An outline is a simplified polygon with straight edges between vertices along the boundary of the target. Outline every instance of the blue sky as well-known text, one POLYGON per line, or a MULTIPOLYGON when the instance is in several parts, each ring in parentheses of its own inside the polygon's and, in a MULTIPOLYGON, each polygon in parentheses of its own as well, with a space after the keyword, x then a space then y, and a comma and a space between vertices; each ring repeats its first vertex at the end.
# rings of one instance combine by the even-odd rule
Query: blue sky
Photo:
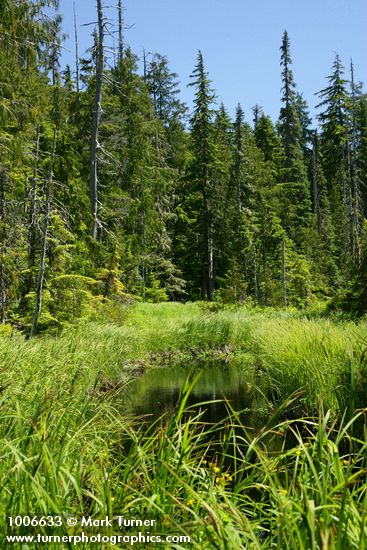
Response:
MULTIPOLYGON (((318 101, 314 93, 324 87, 336 52, 340 55, 347 70, 352 57, 354 62, 356 80, 367 81, 367 0, 135 0, 124 0, 126 28, 125 32, 126 40, 136 54, 141 56, 144 47, 147 52, 158 52, 168 57, 171 69, 179 74, 182 99, 191 105, 193 90, 186 87, 196 61, 196 52, 200 48, 219 101, 223 101, 232 116, 238 101, 242 104, 249 122, 252 118, 251 108, 257 103, 275 120, 278 116, 280 105, 280 82, 279 50, 282 32, 286 28, 290 36, 294 75, 299 90, 310 105, 312 115, 318 101)), ((70 34, 64 45, 71 51, 64 51, 64 61, 73 65, 73 0, 61 0, 60 5, 64 18, 64 31, 70 34)), ((96 20, 95 0, 75 0, 79 26, 96 20)), ((90 33, 93 27, 81 27, 79 31, 80 55, 91 44, 90 33)), ((118 0, 103 0, 106 7, 115 4, 118 0)), ((117 19, 115 10, 108 8, 106 12, 117 19)))

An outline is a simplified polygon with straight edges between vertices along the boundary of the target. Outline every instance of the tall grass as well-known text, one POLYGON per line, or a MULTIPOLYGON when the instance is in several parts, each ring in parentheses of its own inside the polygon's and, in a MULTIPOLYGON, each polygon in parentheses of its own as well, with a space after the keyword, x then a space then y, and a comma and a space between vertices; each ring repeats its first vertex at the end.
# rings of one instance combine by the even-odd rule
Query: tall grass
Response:
POLYGON ((346 407, 352 415, 355 408, 367 406, 367 323, 363 321, 357 324, 351 321, 335 321, 325 318, 310 318, 295 312, 268 310, 264 311, 244 309, 214 312, 202 310, 198 304, 163 304, 155 306, 150 304, 139 304, 131 316, 130 325, 140 332, 140 357, 145 357, 147 353, 172 350, 184 352, 190 350, 203 353, 215 349, 231 349, 232 358, 246 366, 250 363, 258 367, 258 372, 265 374, 273 400, 279 404, 291 394, 301 388, 305 393, 297 411, 316 414, 321 398, 326 408, 342 415, 346 407))
POLYGON ((281 400, 300 388, 304 390, 304 409, 308 412, 315 412, 321 399, 326 408, 342 414, 346 408, 352 413, 358 407, 367 406, 367 372, 366 353, 367 347, 365 322, 358 325, 351 322, 334 323, 328 319, 311 320, 305 319, 291 319, 263 320, 253 326, 253 352, 257 362, 270 380, 275 399, 281 400))
MULTIPOLYGON (((338 428, 331 422, 329 412, 316 419, 280 422, 276 414, 258 435, 250 435, 240 418, 228 405, 228 418, 219 426, 203 428, 200 409, 185 410, 186 393, 173 416, 159 422, 148 431, 127 421, 104 399, 93 412, 85 402, 80 408, 61 413, 49 401, 31 423, 27 423, 19 410, 5 418, 8 428, 1 451, 3 472, 1 499, 2 513, 8 515, 91 515, 96 518, 118 515, 155 520, 155 526, 148 528, 151 534, 180 534, 191 537, 193 547, 198 549, 225 548, 229 550, 245 548, 362 549, 367 547, 367 501, 365 479, 367 468, 367 440, 350 437, 351 428, 361 412, 347 424, 341 423, 338 428), (281 443, 279 453, 267 453, 268 438, 284 440, 287 432, 292 433, 294 444, 289 448, 281 443), (211 435, 222 429, 221 446, 211 440, 211 435)), ((45 527, 38 527, 27 532, 60 533, 45 527)), ((78 529, 63 529, 62 534, 79 533, 78 529)), ((89 548, 88 544, 80 544, 80 548, 89 548)))
MULTIPOLYGON (((361 429, 365 412, 355 410, 366 406, 365 325, 303 318, 289 313, 239 311, 235 312, 203 312, 198 304, 139 304, 124 319, 123 324, 101 322, 85 323, 71 328, 58 337, 43 337, 28 341, 17 335, 0 337, 1 381, 0 404, 0 517, 3 521, 2 534, 7 528, 6 516, 71 514, 98 517, 117 514, 129 517, 156 519, 156 532, 191 535, 194 548, 270 548, 333 549, 367 548, 366 435, 361 429), (187 353, 187 357, 226 347, 231 358, 247 367, 249 360, 264 377, 264 389, 273 400, 274 414, 258 434, 253 434, 242 424, 241 417, 228 407, 228 418, 218 426, 204 426, 200 409, 185 410, 190 381, 174 417, 160 420, 149 430, 135 420, 127 418, 116 406, 123 398, 125 385, 137 370, 138 361, 144 369, 152 355, 168 351, 173 361, 176 352, 187 353), (301 389, 301 397, 284 398, 301 389)), ((39 527, 36 531, 55 534, 55 530, 39 527)), ((79 527, 65 529, 64 533, 78 533, 79 527)))

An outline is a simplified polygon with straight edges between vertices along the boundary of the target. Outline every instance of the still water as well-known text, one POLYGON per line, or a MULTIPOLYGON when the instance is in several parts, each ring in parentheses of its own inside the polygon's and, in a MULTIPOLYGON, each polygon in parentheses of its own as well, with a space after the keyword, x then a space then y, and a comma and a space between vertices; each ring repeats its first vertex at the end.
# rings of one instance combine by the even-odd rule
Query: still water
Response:
POLYGON ((241 412, 240 417, 242 423, 255 432, 263 426, 266 403, 264 398, 256 387, 254 373, 242 366, 225 365, 225 361, 192 366, 184 365, 156 368, 151 369, 140 378, 133 381, 129 386, 125 398, 129 412, 147 422, 152 422, 166 413, 169 417, 176 408, 189 373, 193 375, 200 373, 188 399, 186 408, 202 413, 201 421, 211 425, 219 423, 227 418, 229 409, 227 403, 237 412, 241 412))

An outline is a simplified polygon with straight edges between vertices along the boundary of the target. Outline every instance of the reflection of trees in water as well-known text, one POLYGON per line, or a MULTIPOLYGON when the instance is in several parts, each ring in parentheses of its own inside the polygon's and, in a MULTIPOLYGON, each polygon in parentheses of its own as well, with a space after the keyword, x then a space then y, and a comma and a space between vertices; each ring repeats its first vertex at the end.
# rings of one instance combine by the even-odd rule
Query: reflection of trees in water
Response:
MULTIPOLYGON (((264 410, 266 406, 265 399, 252 383, 253 377, 249 371, 248 375, 233 365, 229 367, 222 366, 206 367, 187 400, 183 420, 191 418, 196 424, 198 432, 204 432, 200 437, 200 444, 207 459, 214 463, 220 460, 222 467, 233 470, 234 462, 233 457, 241 458, 245 453, 247 436, 256 435, 266 423, 264 410), (238 420, 230 413, 231 409, 239 413, 239 421, 246 430, 246 435, 241 426, 232 427, 238 420), (232 430, 237 437, 232 437, 232 430)), ((177 409, 189 370, 180 367, 153 369, 130 386, 130 411, 144 422, 148 428, 152 424, 152 431, 164 425, 177 409), (162 416, 161 422, 156 421, 162 416)), ((280 444, 268 443, 274 451, 280 444)), ((145 434, 152 433, 149 428, 145 434)), ((191 428, 196 431, 192 423, 191 428)))
MULTIPOLYGON (((255 428, 259 421, 259 417, 257 397, 250 387, 246 384, 242 384, 237 387, 236 391, 226 391, 222 389, 207 391, 200 391, 194 390, 188 398, 186 409, 191 409, 186 413, 195 416, 201 412, 200 422, 215 425, 229 417, 229 410, 228 406, 224 400, 228 401, 230 405, 236 412, 243 411, 241 415, 241 420, 246 426, 255 428), (198 404, 204 402, 205 404, 198 406, 198 404)), ((179 402, 181 393, 179 388, 167 388, 151 387, 141 396, 142 402, 133 404, 133 412, 149 421, 155 420, 165 413, 172 414, 176 408, 179 402)))
MULTIPOLYGON (((221 465, 232 470, 233 462, 231 456, 240 456, 245 453, 243 437, 236 438, 236 444, 232 437, 228 437, 235 419, 229 420, 231 409, 239 413, 241 424, 246 427, 247 431, 256 434, 264 425, 264 419, 263 412, 264 402, 260 394, 247 380, 240 370, 233 367, 226 369, 208 369, 204 372, 188 398, 183 420, 200 416, 197 421, 197 428, 201 433, 204 429, 205 435, 199 439, 203 447, 203 451, 209 461, 216 462, 225 447, 227 457, 221 465)), ((155 372, 149 372, 141 380, 137 380, 131 409, 134 414, 142 419, 148 426, 162 416, 162 421, 155 426, 165 424, 178 406, 187 375, 187 370, 173 368, 169 369, 160 369, 155 372)), ((242 427, 236 427, 234 430, 237 436, 244 436, 242 427)))

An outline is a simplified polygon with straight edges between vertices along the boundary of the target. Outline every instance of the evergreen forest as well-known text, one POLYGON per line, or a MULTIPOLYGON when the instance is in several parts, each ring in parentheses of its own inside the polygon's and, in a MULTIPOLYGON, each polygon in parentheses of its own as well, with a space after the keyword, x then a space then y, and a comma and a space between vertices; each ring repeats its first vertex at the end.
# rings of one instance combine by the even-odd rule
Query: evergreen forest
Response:
POLYGON ((218 101, 202 53, 198 51, 189 84, 196 94, 192 111, 181 102, 178 77, 162 53, 144 55, 144 74, 139 73, 137 57, 125 43, 121 2, 117 12, 118 46, 107 64, 106 35, 110 24, 105 18, 102 4, 98 1, 98 21, 85 57, 76 52, 75 67, 61 67, 62 37, 60 15, 48 16, 50 7, 57 9, 57 1, 22 2, 4 0, 1 19, 0 178, 1 238, 0 273, 1 319, 28 333, 57 328, 86 315, 108 300, 161 302, 206 300, 224 303, 253 303, 265 306, 308 308, 314 301, 334 299, 332 306, 342 306, 360 315, 367 305, 364 288, 365 220, 367 213, 367 97, 351 63, 346 68, 336 53, 324 90, 317 91, 319 99, 317 120, 312 126, 308 108, 293 76, 290 39, 286 30, 280 40, 279 70, 282 78, 279 118, 273 122, 257 104, 249 114, 238 105, 234 120, 218 101))
POLYGON ((322 89, 313 91, 318 98, 315 117, 296 83, 299 70, 292 64, 292 41, 286 29, 279 37, 279 115, 271 118, 259 104, 245 110, 246 90, 239 90, 237 110, 230 114, 207 69, 204 51, 198 50, 188 82, 182 82, 169 61, 170 52, 136 53, 129 47, 124 0, 91 0, 89 49, 82 52, 77 8, 85 1, 61 3, 74 18, 72 64, 66 64, 62 11, 58 0, 0 0, 0 548, 17 550, 115 548, 201 550, 367 550, 367 94, 354 63, 332 53, 322 89), (181 100, 186 85, 194 96, 190 107, 181 100))

